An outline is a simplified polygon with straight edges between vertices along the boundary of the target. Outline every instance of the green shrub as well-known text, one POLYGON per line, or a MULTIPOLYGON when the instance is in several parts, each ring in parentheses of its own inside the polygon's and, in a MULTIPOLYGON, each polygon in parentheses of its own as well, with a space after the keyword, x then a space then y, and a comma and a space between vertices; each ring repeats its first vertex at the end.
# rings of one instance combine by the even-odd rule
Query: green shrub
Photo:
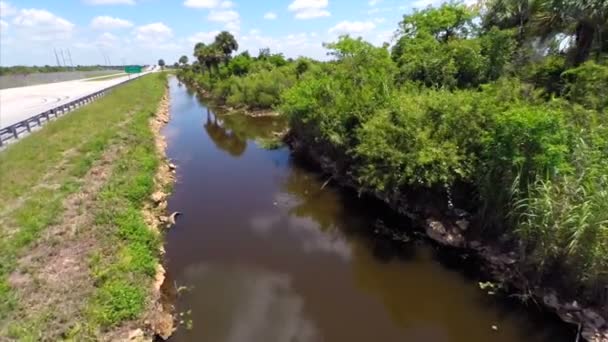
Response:
POLYGON ((579 103, 588 108, 595 109, 599 111, 605 110, 608 106, 608 66, 600 65, 590 61, 576 68, 565 71, 562 75, 565 80, 564 95, 571 101, 579 103))
POLYGON ((230 86, 229 94, 227 97, 227 104, 237 107, 243 105, 253 109, 268 109, 278 105, 283 92, 294 84, 296 80, 295 74, 289 68, 278 68, 270 70, 262 70, 258 72, 253 72, 244 77, 233 77, 230 86))

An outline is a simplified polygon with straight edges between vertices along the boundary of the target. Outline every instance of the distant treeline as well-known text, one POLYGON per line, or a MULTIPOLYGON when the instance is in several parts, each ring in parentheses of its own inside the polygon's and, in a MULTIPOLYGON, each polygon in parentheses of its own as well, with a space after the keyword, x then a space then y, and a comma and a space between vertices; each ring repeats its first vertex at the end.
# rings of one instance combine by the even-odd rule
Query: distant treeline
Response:
POLYGON ((73 71, 85 71, 106 70, 110 69, 115 70, 120 70, 124 68, 124 66, 112 66, 96 65, 84 66, 80 65, 72 67, 70 66, 54 66, 47 65, 43 66, 16 66, 4 67, 0 66, 0 76, 5 75, 25 74, 40 73, 64 72, 73 71))

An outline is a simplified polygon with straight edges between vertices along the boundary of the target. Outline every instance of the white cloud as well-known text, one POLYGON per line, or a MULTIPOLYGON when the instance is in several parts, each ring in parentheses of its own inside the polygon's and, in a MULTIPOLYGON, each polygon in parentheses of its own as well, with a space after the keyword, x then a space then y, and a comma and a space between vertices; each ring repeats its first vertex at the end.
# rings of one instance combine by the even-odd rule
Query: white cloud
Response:
POLYGON ((309 19, 321 17, 326 17, 332 15, 325 9, 328 5, 328 0, 295 0, 288 6, 288 10, 295 13, 295 19, 309 19))
POLYGON ((85 4, 86 3, 90 5, 135 5, 135 0, 85 0, 85 4))
POLYGON ((153 45, 161 43, 172 37, 173 35, 172 29, 168 27, 168 26, 161 22, 153 23, 137 27, 134 32, 135 32, 135 39, 145 45, 153 45))
POLYGON ((3 33, 8 27, 8 23, 5 21, 0 19, 0 33, 3 33))
POLYGON ((216 22, 220 22, 225 23, 234 21, 238 21, 240 18, 238 12, 232 10, 229 10, 225 11, 211 11, 208 16, 208 20, 216 22))
POLYGON ((270 48, 272 53, 284 53, 286 57, 296 58, 300 56, 307 56, 323 60, 327 59, 326 50, 323 48, 320 40, 315 38, 317 34, 311 33, 296 33, 285 36, 269 36, 262 34, 259 30, 255 29, 242 36, 239 40, 240 51, 248 50, 252 55, 256 55, 261 48, 270 48))
POLYGON ((368 2, 369 6, 373 6, 371 7, 375 6, 381 2, 383 1, 381 0, 369 0, 368 2))
POLYGON ((373 30, 377 26, 371 21, 364 21, 366 22, 358 21, 343 21, 330 28, 328 32, 331 34, 359 34, 368 32, 373 30))
POLYGON ((91 21, 90 26, 95 29, 103 29, 108 30, 132 27, 134 25, 130 21, 118 18, 107 16, 98 16, 91 21))
POLYGON ((277 18, 277 14, 273 12, 268 12, 264 14, 264 19, 271 20, 275 20, 277 18))
POLYGON ((208 8, 208 9, 217 7, 221 4, 219 0, 185 0, 183 4, 184 6, 194 8, 208 8))
POLYGON ((96 43, 96 45, 100 47, 107 48, 115 47, 117 42, 120 41, 118 37, 108 32, 106 32, 98 36, 96 43))
POLYGON ((234 32, 240 31, 240 17, 239 13, 233 10, 211 10, 207 17, 208 21, 224 23, 227 30, 234 32))
POLYGON ((411 6, 413 8, 417 9, 421 9, 425 8, 429 6, 436 6, 445 1, 443 0, 418 0, 414 2, 413 2, 411 6))
POLYGON ((217 35, 221 32, 218 31, 211 31, 207 32, 199 32, 194 34, 187 38, 187 41, 192 44, 195 44, 199 42, 202 42, 206 44, 212 43, 217 35))
POLYGON ((226 9, 234 7, 236 5, 231 1, 222 1, 219 6, 221 8, 226 9))
POLYGON ((14 7, 9 3, 4 1, 0 1, 0 16, 5 17, 11 16, 15 14, 17 11, 15 7, 14 7))
POLYGON ((75 25, 65 19, 57 16, 52 13, 45 10, 35 9, 21 9, 13 20, 13 23, 23 36, 28 38, 28 40, 42 41, 62 39, 68 38, 71 34, 75 25))
POLYGON ((235 3, 231 1, 227 0, 222 1, 220 0, 185 0, 183 4, 184 6, 192 8, 213 9, 221 8, 222 9, 229 9, 235 7, 235 3))

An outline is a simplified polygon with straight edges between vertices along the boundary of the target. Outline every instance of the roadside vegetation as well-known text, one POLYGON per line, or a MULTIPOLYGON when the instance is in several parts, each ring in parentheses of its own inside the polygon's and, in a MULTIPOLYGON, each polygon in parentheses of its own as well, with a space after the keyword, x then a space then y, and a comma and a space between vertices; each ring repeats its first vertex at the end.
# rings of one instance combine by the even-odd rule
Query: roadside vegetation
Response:
POLYGON ((276 109, 289 118, 293 136, 310 149, 334 161, 338 175, 356 183, 361 190, 392 200, 404 198, 406 194, 430 192, 443 199, 439 206, 451 207, 452 202, 471 211, 476 228, 466 233, 517 252, 519 270, 533 286, 557 287, 565 296, 604 306, 608 273, 608 9, 602 1, 514 1, 492 0, 479 7, 471 7, 455 2, 419 10, 404 16, 397 28, 394 43, 378 47, 359 39, 343 36, 336 42, 324 44, 332 60, 322 63, 303 58, 292 60, 262 49, 255 58, 247 52, 232 56, 238 45, 230 34, 223 32, 212 45, 196 44, 193 65, 183 56, 178 76, 224 104, 251 109, 276 109))
POLYGON ((141 209, 153 190, 155 174, 160 158, 157 154, 149 122, 165 92, 166 78, 165 74, 152 74, 115 89, 111 94, 50 123, 40 130, 10 146, 0 154, 0 288, 0 336, 17 340, 97 340, 110 331, 140 318, 149 305, 149 297, 159 257, 159 236, 145 224, 141 209))
POLYGON ((121 73, 117 74, 112 74, 112 75, 96 77, 86 80, 87 82, 104 81, 122 77, 128 75, 125 73, 121 73))
POLYGON ((99 71, 111 69, 120 70, 124 68, 123 66, 104 66, 100 65, 86 66, 82 66, 80 65, 72 67, 73 66, 54 66, 47 65, 43 66, 16 66, 4 67, 0 66, 0 76, 9 75, 25 75, 35 73, 52 73, 59 72, 82 71, 99 71))

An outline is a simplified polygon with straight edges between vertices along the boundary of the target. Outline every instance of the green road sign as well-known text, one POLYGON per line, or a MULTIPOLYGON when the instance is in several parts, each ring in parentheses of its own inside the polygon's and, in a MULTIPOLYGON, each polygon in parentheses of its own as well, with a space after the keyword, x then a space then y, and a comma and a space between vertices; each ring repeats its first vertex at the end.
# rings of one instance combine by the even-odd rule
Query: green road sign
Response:
POLYGON ((142 72, 142 68, 141 66, 137 66, 133 65, 135 66, 126 66, 125 69, 125 73, 131 74, 134 73, 140 73, 142 72))

